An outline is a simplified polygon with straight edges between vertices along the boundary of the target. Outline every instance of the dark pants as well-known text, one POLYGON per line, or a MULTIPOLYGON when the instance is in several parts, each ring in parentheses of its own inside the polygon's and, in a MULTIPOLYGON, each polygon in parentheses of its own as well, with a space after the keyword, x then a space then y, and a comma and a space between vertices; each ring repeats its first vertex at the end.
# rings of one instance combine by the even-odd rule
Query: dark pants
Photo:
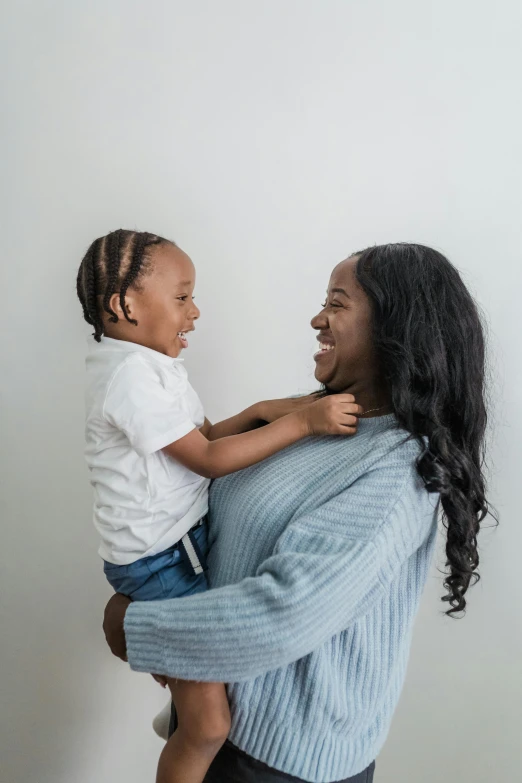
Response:
MULTIPOLYGON (((254 759, 227 741, 215 758, 205 778, 203 783, 280 783, 284 781, 296 783, 305 783, 300 779, 276 770, 259 761, 254 759)), ((375 765, 374 761, 365 771, 351 777, 338 782, 340 783, 372 783, 374 774, 375 765)))
MULTIPOLYGON (((281 783, 285 781, 292 783, 307 783, 301 779, 274 769, 250 756, 235 746, 227 740, 213 761, 203 783, 281 783)), ((357 775, 334 782, 337 783, 372 783, 374 777, 375 761, 368 768, 357 775)), ((173 704, 169 729, 169 737, 173 734, 177 726, 177 717, 173 704)))

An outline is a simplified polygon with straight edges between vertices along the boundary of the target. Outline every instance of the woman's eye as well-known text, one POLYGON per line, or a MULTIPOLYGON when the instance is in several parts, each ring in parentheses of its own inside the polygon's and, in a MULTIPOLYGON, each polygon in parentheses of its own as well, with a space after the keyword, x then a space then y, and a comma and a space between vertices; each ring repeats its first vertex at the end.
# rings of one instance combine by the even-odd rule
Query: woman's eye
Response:
POLYGON ((325 302, 321 305, 323 309, 329 306, 335 308, 342 307, 342 305, 338 302, 334 301, 330 302, 331 303, 325 302))

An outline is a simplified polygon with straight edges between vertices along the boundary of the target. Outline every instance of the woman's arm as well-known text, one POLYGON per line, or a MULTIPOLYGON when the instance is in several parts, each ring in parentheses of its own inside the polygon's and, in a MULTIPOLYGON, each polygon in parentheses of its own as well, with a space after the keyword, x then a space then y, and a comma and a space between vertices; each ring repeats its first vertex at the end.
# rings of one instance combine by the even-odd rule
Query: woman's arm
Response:
POLYGON ((303 657, 349 626, 381 599, 386 585, 404 562, 429 536, 434 524, 433 508, 419 517, 419 500, 414 493, 427 491, 414 480, 414 466, 393 464, 369 473, 348 489, 322 506, 292 523, 281 537, 272 556, 260 565, 255 576, 234 584, 185 598, 132 604, 126 609, 125 626, 128 659, 133 669, 185 679, 228 682, 249 679, 303 657))
POLYGON ((355 404, 353 395, 339 394, 324 398, 295 412, 283 417, 260 429, 210 440, 199 430, 195 429, 183 437, 164 447, 165 452, 197 474, 210 478, 221 477, 253 465, 307 436, 324 434, 339 435, 353 435, 356 431, 357 417, 363 410, 355 404))

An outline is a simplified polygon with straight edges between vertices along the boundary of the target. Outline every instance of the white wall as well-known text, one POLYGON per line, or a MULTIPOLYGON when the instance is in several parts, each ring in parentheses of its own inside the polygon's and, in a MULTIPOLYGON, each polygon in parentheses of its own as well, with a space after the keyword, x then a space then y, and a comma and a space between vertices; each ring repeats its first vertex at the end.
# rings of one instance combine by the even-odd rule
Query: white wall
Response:
POLYGON ((519 1, 317 0, 173 0, 12 1, 7 3, 1 50, 8 60, 5 204, 2 209, 2 410, 1 719, 0 776, 2 783, 96 783, 152 781, 160 745, 148 726, 164 695, 147 676, 134 675, 108 653, 100 630, 102 609, 110 592, 101 574, 90 517, 90 490, 82 455, 84 326, 75 296, 75 271, 90 240, 122 225, 166 234, 192 255, 199 272, 198 299, 203 315, 187 364, 214 420, 260 398, 313 387, 309 319, 319 306, 331 267, 351 251, 375 242, 416 240, 441 248, 461 269, 490 317, 495 380, 492 497, 501 512, 502 527, 483 536, 483 582, 471 593, 468 618, 458 623, 441 617, 441 580, 434 569, 418 621, 407 683, 376 778, 384 783, 458 781, 488 783, 519 778, 522 681, 522 588, 520 578, 521 359, 519 349, 521 214, 519 80, 521 11, 519 1))

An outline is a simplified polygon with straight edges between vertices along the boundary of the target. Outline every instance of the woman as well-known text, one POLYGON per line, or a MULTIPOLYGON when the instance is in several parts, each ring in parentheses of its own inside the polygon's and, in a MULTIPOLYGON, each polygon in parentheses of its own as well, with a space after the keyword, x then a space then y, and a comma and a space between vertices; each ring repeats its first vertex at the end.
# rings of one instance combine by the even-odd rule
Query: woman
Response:
POLYGON ((327 393, 351 392, 366 411, 353 438, 313 438, 294 446, 259 465, 215 482, 211 495, 210 592, 180 600, 131 605, 123 596, 113 596, 107 607, 104 627, 112 651, 124 658, 126 653, 133 669, 186 679, 227 681, 233 721, 229 739, 216 758, 206 778, 209 783, 298 780, 317 783, 373 781, 374 760, 384 743, 403 683, 413 622, 432 555, 439 501, 447 531, 445 589, 449 615, 465 610, 467 589, 478 574, 477 532, 488 509, 481 467, 486 416, 484 400, 484 338, 476 306, 454 267, 438 252, 420 245, 397 244, 370 248, 347 259, 333 270, 324 307, 312 322, 320 344, 315 375, 327 393))

